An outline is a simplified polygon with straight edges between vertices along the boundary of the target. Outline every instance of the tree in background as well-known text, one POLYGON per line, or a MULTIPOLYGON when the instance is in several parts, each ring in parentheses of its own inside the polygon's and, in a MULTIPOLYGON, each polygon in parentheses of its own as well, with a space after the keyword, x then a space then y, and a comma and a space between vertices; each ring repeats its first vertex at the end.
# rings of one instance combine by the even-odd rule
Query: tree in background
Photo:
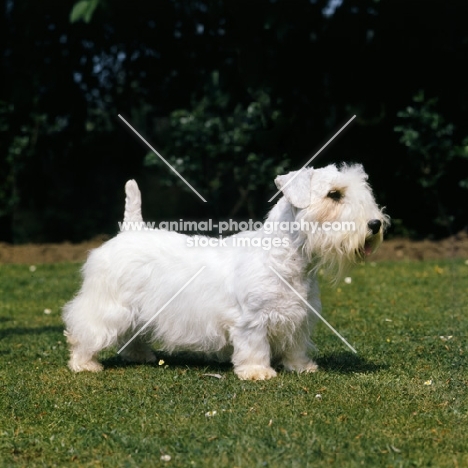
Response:
POLYGON ((8 0, 0 14, 0 40, 5 45, 0 54, 2 85, 0 89, 0 239, 17 242, 34 241, 83 240, 99 233, 114 234, 123 209, 123 185, 128 178, 137 178, 146 194, 145 213, 154 220, 165 216, 182 217, 227 216, 263 216, 269 207, 266 201, 274 191, 273 176, 278 172, 297 169, 353 114, 358 114, 353 124, 313 162, 319 166, 338 161, 354 161, 364 164, 377 196, 394 220, 393 233, 440 237, 467 225, 468 211, 464 186, 467 159, 448 147, 463 148, 468 110, 468 78, 464 65, 468 57, 468 2, 421 1, 330 0, 166 0, 129 4, 128 0, 82 0, 75 2, 8 0), (209 204, 197 204, 167 171, 117 118, 120 113, 189 178, 191 183, 209 197, 209 204), (428 106, 417 118, 397 116, 420 88, 438 99, 438 108, 428 106), (447 123, 441 123, 429 140, 431 123, 422 114, 445 116, 454 126, 451 135, 447 123), (416 129, 419 137, 411 138, 411 129, 416 129))
MULTIPOLYGON (((210 202, 220 207, 223 200, 232 200, 231 205, 222 212, 230 217, 236 216, 240 212, 252 218, 264 215, 253 197, 249 198, 251 192, 261 193, 261 189, 269 185, 276 175, 286 172, 290 162, 287 154, 278 154, 279 142, 282 136, 283 119, 280 112, 272 103, 269 94, 264 90, 250 91, 250 99, 245 104, 234 102, 228 93, 221 88, 219 73, 213 72, 211 81, 207 83, 201 100, 194 100, 189 109, 174 110, 169 116, 168 123, 163 132, 166 142, 164 150, 167 159, 175 169, 191 180, 196 180, 202 183, 203 188, 209 192, 210 202), (233 199, 232 194, 238 192, 238 199, 233 199)), ((145 162, 147 166, 163 165, 162 161, 151 151, 146 157, 145 162)), ((186 188, 184 184, 167 172, 167 177, 162 177, 163 184, 173 185, 176 181, 181 188, 186 188)))
MULTIPOLYGON (((456 200, 468 200, 468 136, 464 137, 460 143, 456 143, 455 126, 451 123, 447 123, 443 116, 437 111, 437 98, 426 99, 424 91, 420 90, 412 99, 413 103, 397 114, 401 123, 394 129, 400 136, 399 141, 406 147, 408 156, 407 162, 399 174, 399 179, 404 180, 415 187, 418 194, 416 207, 410 199, 408 203, 416 208, 420 214, 428 216, 424 223, 428 229, 441 229, 450 234, 454 225, 459 228, 463 227, 463 216, 466 212, 462 204, 452 203, 456 200)), ((403 228, 416 231, 420 225, 423 218, 417 217, 419 226, 408 222, 403 228)))

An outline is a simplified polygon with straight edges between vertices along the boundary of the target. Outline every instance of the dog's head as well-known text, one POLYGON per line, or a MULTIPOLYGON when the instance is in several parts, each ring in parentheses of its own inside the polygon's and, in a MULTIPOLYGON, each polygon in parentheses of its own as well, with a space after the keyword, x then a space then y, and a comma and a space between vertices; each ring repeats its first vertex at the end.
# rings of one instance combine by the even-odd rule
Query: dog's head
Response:
POLYGON ((314 264, 333 270, 335 276, 342 276, 350 266, 363 259, 374 252, 382 242, 384 229, 389 225, 389 218, 376 203, 370 187, 367 181, 368 176, 361 165, 349 165, 343 164, 339 167, 332 165, 319 169, 307 168, 276 177, 275 183, 291 207, 296 221, 303 221, 299 238, 302 247, 314 264), (309 224, 309 230, 302 229, 309 224))

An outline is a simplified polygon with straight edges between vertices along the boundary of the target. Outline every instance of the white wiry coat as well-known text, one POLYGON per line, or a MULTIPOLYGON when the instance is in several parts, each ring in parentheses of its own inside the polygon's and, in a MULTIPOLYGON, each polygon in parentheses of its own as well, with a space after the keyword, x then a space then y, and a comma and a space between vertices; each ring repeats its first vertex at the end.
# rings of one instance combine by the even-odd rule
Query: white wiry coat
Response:
MULTIPOLYGON (((360 166, 343 166, 339 171, 334 165, 323 169, 311 169, 278 177, 276 183, 284 195, 270 212, 266 222, 293 222, 301 219, 318 222, 353 220, 358 226, 354 232, 270 232, 265 230, 242 232, 225 240, 226 245, 214 247, 190 247, 189 236, 164 230, 124 231, 92 252, 83 268, 83 285, 76 297, 65 306, 63 316, 71 349, 70 368, 75 371, 99 371, 102 367, 97 360, 98 351, 111 346, 122 346, 122 357, 141 362, 155 360, 148 343, 155 343, 167 352, 186 351, 201 353, 209 358, 232 361, 236 374, 243 379, 267 379, 276 375, 271 362, 276 362, 287 370, 312 372, 318 368, 308 355, 311 330, 317 318, 298 296, 305 298, 317 312, 321 312, 317 274, 318 267, 330 267, 337 277, 345 273, 346 269, 378 246, 387 218, 376 205, 366 180, 366 175, 360 166), (369 232, 368 221, 381 220, 382 227, 375 233, 369 232), (249 239, 250 247, 238 247, 238 238, 249 239), (340 201, 329 195, 337 190, 343 192, 340 201), (296 174, 295 179, 285 188, 292 174, 296 174)), ((141 218, 139 192, 136 184, 127 191, 127 219, 133 212, 137 219, 141 218)))

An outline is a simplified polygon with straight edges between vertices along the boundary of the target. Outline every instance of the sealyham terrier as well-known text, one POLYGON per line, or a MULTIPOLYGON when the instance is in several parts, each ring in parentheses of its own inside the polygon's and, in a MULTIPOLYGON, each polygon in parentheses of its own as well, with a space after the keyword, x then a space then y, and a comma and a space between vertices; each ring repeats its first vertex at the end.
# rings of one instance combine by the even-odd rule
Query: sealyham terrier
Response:
POLYGON ((141 222, 141 194, 134 180, 126 183, 125 227, 117 236, 91 252, 83 268, 83 284, 77 295, 65 305, 63 317, 71 355, 68 366, 74 371, 99 371, 103 368, 97 359, 99 351, 112 346, 121 347, 121 357, 134 362, 155 362, 155 356, 150 345, 155 342, 165 352, 190 351, 214 360, 231 362, 239 379, 263 380, 275 377, 275 365, 288 371, 314 372, 318 367, 309 356, 312 329, 317 317, 311 310, 322 313, 317 276, 322 269, 336 282, 340 281, 352 266, 362 261, 380 245, 389 218, 376 204, 362 165, 343 165, 317 169, 309 168, 278 176, 274 181, 282 195, 259 229, 241 232, 223 239, 216 245, 207 241, 217 238, 195 237, 206 242, 193 243, 194 237, 163 229, 134 229, 141 222))

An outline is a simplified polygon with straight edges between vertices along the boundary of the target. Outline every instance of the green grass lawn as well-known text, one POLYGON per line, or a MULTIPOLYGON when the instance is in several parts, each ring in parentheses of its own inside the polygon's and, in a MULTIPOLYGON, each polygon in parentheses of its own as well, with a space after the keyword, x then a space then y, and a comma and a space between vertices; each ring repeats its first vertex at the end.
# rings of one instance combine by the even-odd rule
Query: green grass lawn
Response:
POLYGON ((229 365, 208 365, 160 355, 163 362, 153 365, 125 365, 113 351, 102 356, 106 371, 98 374, 73 374, 65 367, 68 357, 59 310, 79 287, 79 264, 38 265, 35 271, 24 265, 0 265, 0 466, 179 467, 468 467, 468 266, 463 260, 434 262, 369 264, 355 268, 350 285, 343 282, 336 290, 323 284, 324 316, 359 352, 355 355, 321 323, 314 334, 320 371, 316 374, 302 375, 280 372, 276 379, 262 382, 239 381, 229 365), (205 374, 221 374, 219 379, 205 374))

